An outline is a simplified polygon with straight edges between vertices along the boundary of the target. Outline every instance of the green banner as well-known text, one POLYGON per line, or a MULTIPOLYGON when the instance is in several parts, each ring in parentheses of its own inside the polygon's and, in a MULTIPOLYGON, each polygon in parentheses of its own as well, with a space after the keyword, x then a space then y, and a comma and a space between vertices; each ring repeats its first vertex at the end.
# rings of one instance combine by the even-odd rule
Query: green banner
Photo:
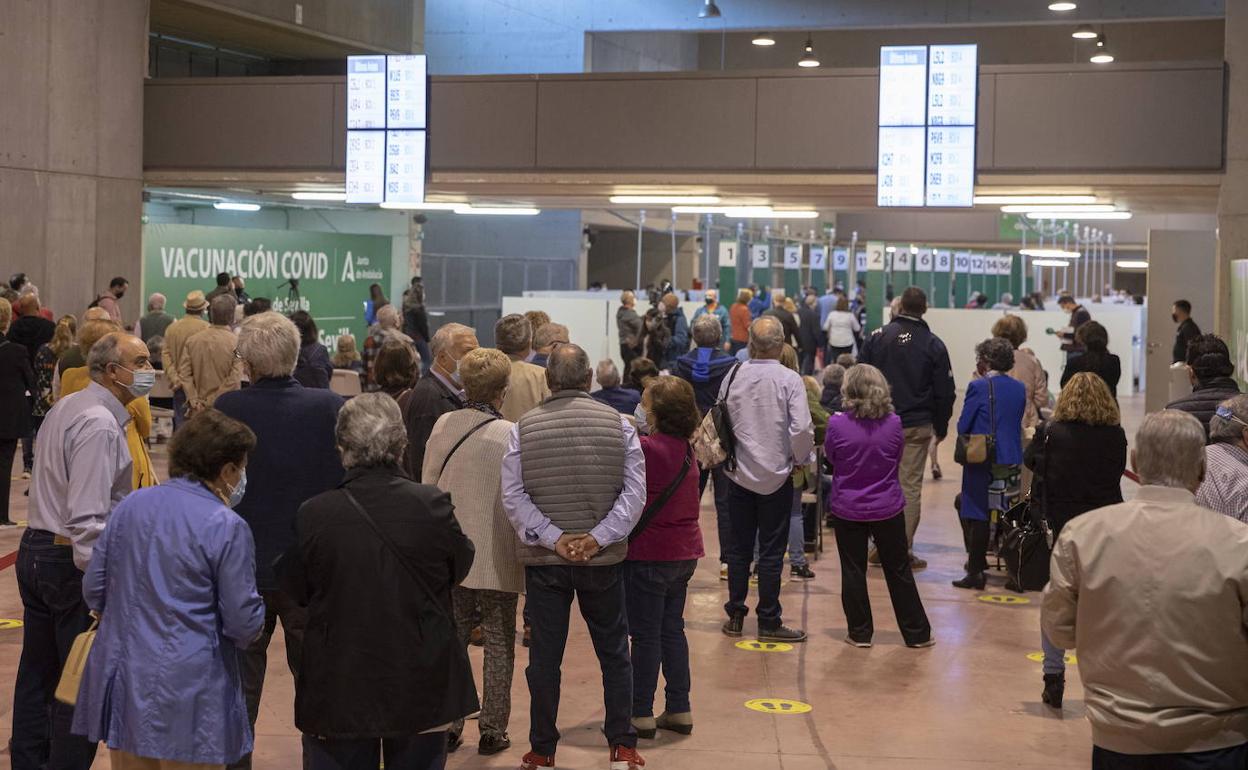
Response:
POLYGON ((215 287, 215 276, 222 271, 245 278, 248 295, 272 299, 274 310, 286 314, 302 309, 312 314, 319 329, 321 340, 332 352, 340 335, 351 332, 361 346, 367 331, 364 302, 369 299, 369 286, 375 282, 385 288, 390 286, 392 237, 382 236, 172 224, 145 225, 144 230, 143 296, 156 292, 164 293, 175 316, 188 293, 199 288, 207 294, 215 287))

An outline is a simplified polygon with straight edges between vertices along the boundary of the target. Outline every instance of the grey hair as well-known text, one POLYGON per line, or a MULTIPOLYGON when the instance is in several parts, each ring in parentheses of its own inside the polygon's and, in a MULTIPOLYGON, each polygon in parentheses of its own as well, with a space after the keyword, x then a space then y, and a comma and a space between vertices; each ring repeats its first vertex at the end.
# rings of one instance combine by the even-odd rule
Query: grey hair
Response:
POLYGON ((150 311, 162 310, 166 307, 167 300, 164 294, 158 292, 152 294, 149 298, 147 306, 150 311))
POLYGON ((1206 432, 1198 419, 1186 412, 1169 409, 1147 415, 1136 435, 1134 464, 1142 484, 1195 490, 1204 477, 1206 432))
POLYGON ((1210 422, 1209 429, 1209 443, 1237 443, 1241 442, 1244 430, 1248 430, 1248 395, 1238 395, 1221 402, 1210 422), (1229 410, 1229 414, 1223 418, 1222 414, 1224 410, 1229 410))
POLYGON ((781 322, 773 316, 762 316, 752 322, 749 328, 749 353, 751 358, 778 358, 783 349, 784 341, 784 331, 781 322))
POLYGON ((557 340, 569 340, 569 332, 567 326, 560 324, 551 322, 543 325, 534 331, 532 343, 534 349, 540 349, 551 345, 557 340))
POLYGON ((565 390, 587 390, 591 374, 589 358, 585 351, 577 345, 569 343, 557 347, 551 354, 548 360, 546 372, 547 384, 552 393, 565 390))
POLYGON ((621 376, 614 362, 608 358, 598 362, 595 372, 596 379, 602 388, 611 388, 620 386, 621 382, 621 376))
POLYGON ((122 360, 120 345, 123 339, 123 332, 111 332, 98 340, 91 348, 87 357, 87 365, 90 378, 97 381, 103 376, 108 366, 114 364, 121 364, 122 360))
POLYGON ((212 325, 221 326, 228 326, 234 322, 236 313, 239 306, 235 297, 231 294, 222 294, 212 299, 209 308, 210 321, 212 325))
POLYGON ((718 317, 709 312, 698 317, 693 325, 692 336, 697 347, 715 347, 722 341, 722 326, 718 317))
POLYGON ((981 360, 986 362, 991 370, 999 372, 1008 372, 1013 368, 1015 359, 1013 346, 1008 340, 998 337, 992 337, 976 345, 975 350, 977 361, 981 360))
POLYGON ((513 313, 502 317, 495 323, 494 330, 496 347, 501 351, 509 355, 515 355, 527 352, 531 348, 532 336, 532 327, 530 321, 522 315, 513 313))
POLYGON ((1000 299, 1001 303, 1008 305, 1012 305, 1014 299, 1013 295, 1009 292, 1005 292, 1001 294, 1000 299))
POLYGON ((294 323, 288 318, 274 311, 266 311, 244 319, 239 330, 237 347, 239 354, 247 365, 253 380, 271 377, 287 377, 292 375, 296 367, 300 344, 300 334, 294 323))
POLYGON ((387 304, 376 310, 376 323, 383 328, 399 328, 400 324, 400 317, 398 309, 393 304, 387 304))
POLYGON ((401 412, 395 400, 384 393, 369 393, 351 398, 339 411, 335 431, 335 438, 342 457, 343 469, 399 463, 408 444, 408 439, 401 412))
POLYGON ((441 326, 434 334, 430 342, 431 355, 435 358, 443 352, 449 352, 457 335, 464 333, 475 334, 475 330, 465 325, 457 323, 449 323, 441 326))
POLYGON ((879 369, 869 364, 858 364, 846 371, 842 389, 843 409, 854 414, 856 418, 873 420, 885 417, 894 412, 890 389, 887 381, 879 369))
POLYGON ((846 368, 834 363, 827 366, 823 371, 821 381, 824 386, 835 387, 842 387, 847 372, 846 368))

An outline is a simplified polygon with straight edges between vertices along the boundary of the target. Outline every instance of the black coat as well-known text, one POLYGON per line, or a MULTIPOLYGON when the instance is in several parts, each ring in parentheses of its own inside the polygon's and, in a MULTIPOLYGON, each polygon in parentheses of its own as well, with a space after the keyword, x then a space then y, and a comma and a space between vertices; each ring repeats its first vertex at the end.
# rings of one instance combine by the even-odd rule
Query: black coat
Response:
POLYGON ((326 347, 318 342, 315 342, 301 346, 293 376, 305 387, 312 388, 329 389, 333 368, 326 347))
POLYGON ((1176 331, 1176 337, 1172 352, 1172 363, 1185 363, 1188 344, 1194 339, 1201 336, 1201 330, 1192 319, 1189 318, 1180 323, 1176 331))
POLYGON ((411 479, 421 479, 426 444, 440 415, 463 408, 464 404, 457 393, 451 392, 432 372, 417 382, 399 402, 409 441, 404 460, 404 467, 411 479))
POLYGON ((831 414, 834 414, 843 411, 842 403, 843 397, 840 386, 823 385, 820 400, 820 405, 831 414))
POLYGON ((295 724, 305 734, 344 739, 411 736, 476 712, 479 705, 469 660, 452 623, 452 588, 463 580, 473 563, 474 548, 457 523, 450 497, 435 486, 416 484, 395 465, 348 470, 340 489, 319 494, 301 506, 296 523, 296 545, 282 566, 282 588, 293 600, 309 609, 296 690, 295 724), (348 489, 420 577, 422 587, 350 502, 341 489, 348 489))
POLYGON ((1234 379, 1224 376, 1209 379, 1198 383, 1194 388, 1192 393, 1167 405, 1166 409, 1175 409, 1187 412, 1200 420, 1208 434, 1211 419, 1221 402, 1240 394, 1239 386, 1234 379))
POLYGON ((1024 463, 1034 471, 1033 498, 1047 517, 1056 535, 1069 520, 1090 510, 1122 502, 1121 482, 1127 459, 1127 441, 1122 426, 1095 426, 1082 423, 1050 421, 1041 425, 1025 454, 1024 463))
POLYGON ((1101 355, 1084 353, 1068 359, 1060 380, 1060 386, 1064 387, 1075 374, 1082 372, 1089 372, 1099 375, 1108 386, 1111 394, 1117 400, 1117 389, 1121 375, 1121 364, 1118 355, 1108 353, 1101 355))
POLYGON ((39 348, 52 340, 56 327, 55 323, 37 315, 29 315, 14 319, 11 325, 7 336, 10 341, 24 346, 28 355, 28 361, 33 367, 33 362, 39 348))
POLYGON ((781 322, 785 337, 785 342, 796 347, 796 339, 799 332, 799 328, 796 317, 784 308, 774 305, 761 315, 775 317, 781 322))
POLYGON ((803 302, 799 309, 798 315, 800 322, 798 329, 798 349, 804 353, 813 353, 822 346, 822 329, 820 323, 820 314, 817 308, 810 308, 803 302))
MULTIPOLYGON (((0 333, 0 440, 24 438, 29 434, 32 403, 27 394, 36 390, 35 378, 24 346, 9 340, 0 333)), ((2 469, 7 474, 10 469, 2 469)))
POLYGON ((946 437, 956 395, 949 355, 944 344, 921 319, 905 316, 900 316, 867 337, 860 350, 858 361, 878 367, 889 383, 896 411, 906 428, 931 424, 937 438, 946 437))

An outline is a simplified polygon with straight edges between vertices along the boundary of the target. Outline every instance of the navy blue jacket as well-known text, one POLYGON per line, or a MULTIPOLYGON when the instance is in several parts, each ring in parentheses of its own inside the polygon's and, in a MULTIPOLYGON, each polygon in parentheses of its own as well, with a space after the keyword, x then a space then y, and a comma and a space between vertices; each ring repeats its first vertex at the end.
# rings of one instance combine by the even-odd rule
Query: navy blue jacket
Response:
POLYGON ((921 319, 900 315, 892 322, 874 332, 865 340, 857 362, 873 365, 880 369, 890 385, 894 406, 905 428, 931 425, 937 438, 946 437, 955 399, 954 381, 948 352, 944 344, 921 319))
POLYGON ((640 401, 641 395, 638 390, 618 386, 610 388, 603 388, 590 394, 594 399, 615 409, 625 415, 633 415, 640 401))
POLYGON ((272 590, 279 586, 272 563, 295 543, 295 518, 299 507, 310 498, 336 487, 342 482, 343 470, 335 442, 336 420, 344 399, 328 390, 304 387, 292 377, 261 379, 245 389, 222 394, 214 404, 215 408, 250 427, 257 437, 257 445, 248 458, 246 494, 235 511, 250 525, 255 543, 257 586, 260 590, 272 590))
POLYGON ((736 358, 717 348, 700 347, 677 359, 674 371, 675 375, 690 382, 693 387, 698 408, 703 415, 713 406, 718 396, 722 380, 738 362, 736 358))

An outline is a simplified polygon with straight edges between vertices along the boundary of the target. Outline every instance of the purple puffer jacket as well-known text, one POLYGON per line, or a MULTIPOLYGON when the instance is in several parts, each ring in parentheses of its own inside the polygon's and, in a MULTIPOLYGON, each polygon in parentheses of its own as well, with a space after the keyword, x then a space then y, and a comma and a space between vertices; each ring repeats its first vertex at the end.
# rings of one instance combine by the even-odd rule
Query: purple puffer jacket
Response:
POLYGON ((835 471, 828 505, 834 514, 843 519, 857 521, 876 521, 888 519, 902 511, 905 501, 898 474, 904 443, 902 423, 896 413, 874 420, 861 420, 846 411, 829 417, 825 443, 825 456, 835 471))

